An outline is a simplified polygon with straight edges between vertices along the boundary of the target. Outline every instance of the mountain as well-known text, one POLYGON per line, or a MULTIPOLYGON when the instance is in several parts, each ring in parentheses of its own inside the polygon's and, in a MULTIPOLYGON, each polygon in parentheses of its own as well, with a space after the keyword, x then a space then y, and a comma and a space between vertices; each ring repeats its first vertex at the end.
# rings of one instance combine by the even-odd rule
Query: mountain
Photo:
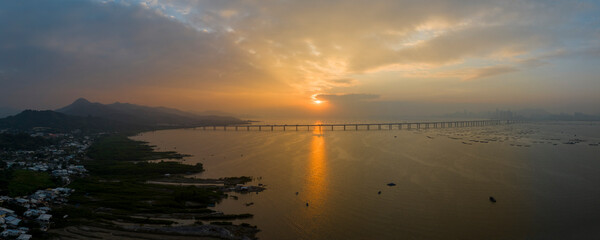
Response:
POLYGON ((205 115, 222 116, 234 116, 234 114, 229 113, 220 111, 212 110, 207 110, 209 111, 196 112, 197 115, 205 115))
POLYGON ((233 117, 209 115, 205 116, 198 115, 171 108, 161 107, 151 107, 127 103, 120 103, 118 102, 110 104, 93 103, 85 99, 81 98, 71 104, 65 107, 56 110, 56 112, 64 113, 68 115, 86 117, 84 116, 99 117, 123 123, 155 127, 189 127, 207 125, 221 125, 246 123, 246 122, 233 117))
POLYGON ((48 110, 42 111, 26 110, 16 115, 0 119, 0 129, 13 129, 26 131, 38 128, 39 129, 50 129, 65 132, 65 131, 80 130, 86 132, 95 132, 118 131, 126 132, 133 131, 147 130, 147 128, 143 126, 118 122, 97 117, 90 117, 71 116, 57 112, 48 110))

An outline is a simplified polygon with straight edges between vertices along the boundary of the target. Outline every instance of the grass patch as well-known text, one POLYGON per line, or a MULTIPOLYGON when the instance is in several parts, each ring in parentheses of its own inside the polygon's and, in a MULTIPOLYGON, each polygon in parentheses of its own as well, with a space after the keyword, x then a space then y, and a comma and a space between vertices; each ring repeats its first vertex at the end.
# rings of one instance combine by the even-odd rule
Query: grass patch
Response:
POLYGON ((200 217, 197 219, 204 220, 225 220, 244 219, 251 218, 254 216, 251 214, 226 214, 222 215, 215 215, 200 217))
POLYGON ((76 181, 70 186, 77 190, 70 196, 70 202, 74 204, 92 209, 108 209, 102 211, 125 215, 139 213, 161 214, 162 213, 205 213, 212 211, 205 208, 208 204, 218 201, 222 198, 222 194, 214 189, 189 186, 163 185, 147 184, 135 181, 103 182, 93 178, 85 178, 76 181), (190 207, 188 202, 196 203, 197 207, 190 207))
POLYGON ((231 222, 222 222, 216 221, 218 222, 210 222, 211 225, 233 225, 233 223, 231 222))
POLYGON ((154 163, 152 162, 140 162, 118 161, 111 160, 99 161, 94 160, 85 162, 84 165, 91 175, 97 176, 108 179, 115 179, 148 180, 162 177, 166 174, 188 174, 199 173, 204 170, 202 164, 198 163, 195 165, 187 165, 176 162, 165 162, 163 161, 154 163))
POLYGON ((70 215, 68 219, 58 224, 65 225, 69 222, 76 223, 83 221, 93 221, 108 222, 116 220, 123 222, 151 224, 171 224, 171 221, 144 219, 127 217, 136 214, 174 214, 178 213, 191 214, 205 214, 213 211, 205 207, 222 199, 224 195, 215 188, 202 188, 190 186, 147 184, 147 181, 162 177, 166 174, 189 174, 203 172, 202 164, 188 165, 177 162, 147 162, 146 160, 166 158, 177 158, 183 156, 174 152, 155 152, 152 147, 143 142, 132 140, 123 135, 103 136, 91 146, 88 155, 94 159, 82 162, 91 175, 76 179, 68 186, 76 190, 69 198, 70 205, 57 211, 58 216, 70 215))
POLYGON ((0 186, 5 193, 12 197, 22 196, 31 194, 38 190, 47 188, 56 187, 57 185, 53 180, 52 176, 45 172, 39 172, 28 170, 21 169, 15 170, 10 169, 8 170, 4 170, 0 175, 0 186))
POLYGON ((180 159, 186 156, 173 151, 154 151, 154 149, 145 142, 131 140, 125 135, 109 135, 98 138, 88 151, 88 156, 96 160, 105 160, 128 161, 138 161, 162 159, 180 159))

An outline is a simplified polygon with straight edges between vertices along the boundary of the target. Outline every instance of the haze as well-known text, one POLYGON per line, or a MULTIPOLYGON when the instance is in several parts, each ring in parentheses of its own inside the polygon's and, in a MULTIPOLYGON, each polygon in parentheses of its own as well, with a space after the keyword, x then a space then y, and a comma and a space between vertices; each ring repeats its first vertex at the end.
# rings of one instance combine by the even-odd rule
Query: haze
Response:
POLYGON ((0 73, 0 107, 23 109, 57 109, 80 97, 103 103, 119 101, 155 106, 168 106, 190 111, 220 110, 225 112, 288 116, 407 115, 442 114, 466 109, 471 111, 501 109, 542 108, 554 112, 600 114, 600 3, 593 1, 409 1, 331 1, 309 0, 296 1, 256 0, 225 1, 149 0, 100 1, 92 0, 35 1, 0 1, 0 73))

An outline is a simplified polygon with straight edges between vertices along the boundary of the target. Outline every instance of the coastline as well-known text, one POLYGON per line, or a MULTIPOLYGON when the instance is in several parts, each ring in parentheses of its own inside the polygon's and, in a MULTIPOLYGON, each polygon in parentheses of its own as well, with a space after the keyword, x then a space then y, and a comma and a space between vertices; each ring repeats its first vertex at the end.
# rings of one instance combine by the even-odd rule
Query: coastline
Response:
POLYGON ((251 181, 251 177, 239 177, 215 179, 198 179, 186 177, 204 171, 202 164, 188 165, 178 161, 155 161, 171 159, 182 159, 184 155, 172 151, 166 152, 159 152, 145 142, 135 141, 124 135, 109 135, 98 139, 93 144, 89 155, 94 158, 85 161, 84 165, 90 170, 89 175, 75 180, 71 185, 75 191, 68 204, 56 210, 53 214, 64 217, 57 220, 53 229, 49 231, 49 235, 56 239, 70 238, 75 233, 87 237, 102 238, 109 231, 133 238, 154 239, 167 239, 165 235, 175 235, 182 238, 221 239, 256 239, 257 227, 245 223, 233 224, 230 220, 251 218, 252 214, 238 214, 230 215, 207 208, 228 197, 227 192, 251 192, 264 191, 263 187, 254 186, 242 187, 240 185, 251 181), (86 228, 93 228, 98 231, 81 231, 86 228))

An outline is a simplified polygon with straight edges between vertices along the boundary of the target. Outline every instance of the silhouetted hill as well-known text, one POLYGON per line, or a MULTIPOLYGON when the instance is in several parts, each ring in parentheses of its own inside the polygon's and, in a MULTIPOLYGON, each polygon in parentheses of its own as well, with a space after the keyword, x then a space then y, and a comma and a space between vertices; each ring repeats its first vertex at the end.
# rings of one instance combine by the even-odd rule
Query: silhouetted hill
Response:
POLYGON ((221 116, 202 116, 170 108, 162 107, 151 107, 119 102, 111 104, 92 103, 85 99, 81 98, 71 104, 55 111, 69 115, 78 116, 85 116, 100 117, 118 122, 155 127, 189 127, 207 125, 220 125, 244 123, 244 121, 233 117, 221 116))
POLYGON ((124 131, 134 131, 147 129, 146 127, 138 125, 118 122, 97 117, 87 117, 71 116, 61 113, 48 110, 42 111, 26 110, 16 115, 0 119, 0 129, 11 129, 27 131, 37 128, 48 128, 53 130, 64 131, 80 130, 86 132, 124 131))

